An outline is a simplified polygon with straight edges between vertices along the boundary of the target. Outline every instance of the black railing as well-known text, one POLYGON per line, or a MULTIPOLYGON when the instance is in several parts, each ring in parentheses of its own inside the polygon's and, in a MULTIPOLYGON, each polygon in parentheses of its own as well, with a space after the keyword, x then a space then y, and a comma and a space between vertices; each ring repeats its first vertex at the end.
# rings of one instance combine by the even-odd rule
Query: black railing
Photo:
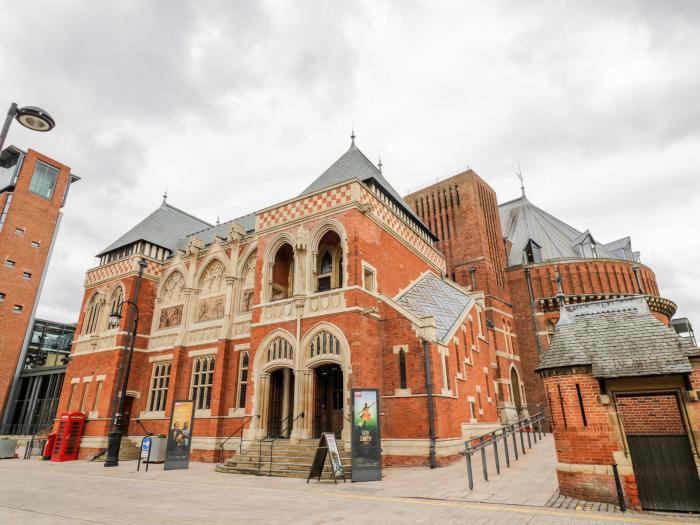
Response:
POLYGON ((253 415, 245 416, 240 426, 235 429, 220 445, 219 464, 224 464, 224 448, 227 442, 237 434, 239 433, 241 434, 240 439, 239 450, 239 454, 242 453, 243 436, 242 432, 246 424, 253 418, 259 416, 253 415))
POLYGON ((148 431, 140 419, 137 419, 136 422, 143 430, 147 436, 152 436, 153 434, 153 433, 148 431))
MULTIPOLYGON (((300 418, 304 418, 304 412, 301 412, 275 435, 259 440, 258 473, 261 469, 262 457, 262 449, 263 443, 270 443, 269 460, 269 469, 268 476, 271 476, 273 457, 273 453, 274 443, 281 438, 287 438, 287 432, 291 430, 295 422, 300 418)), ((288 420, 290 416, 284 418, 281 423, 283 423, 288 420)))
POLYGON ((545 417, 543 413, 538 413, 531 417, 525 418, 515 423, 503 426, 495 430, 480 436, 475 437, 465 441, 465 450, 462 454, 466 457, 469 490, 473 490, 474 482, 472 468, 472 455, 480 451, 484 481, 488 481, 488 469, 486 451, 489 446, 493 447, 496 474, 500 474, 499 444, 501 442, 507 467, 510 467, 510 451, 508 441, 512 438, 512 452, 515 460, 519 459, 517 434, 519 434, 520 447, 523 455, 535 444, 542 439, 542 427, 545 417), (527 438, 527 450, 525 444, 527 438))
POLYGON ((39 437, 39 433, 40 434, 48 430, 50 431, 53 427, 53 421, 49 426, 44 423, 42 428, 36 429, 34 433, 29 441, 25 450, 24 459, 29 459, 34 456, 39 455, 43 455, 43 450, 45 445, 47 441, 47 437, 39 437))

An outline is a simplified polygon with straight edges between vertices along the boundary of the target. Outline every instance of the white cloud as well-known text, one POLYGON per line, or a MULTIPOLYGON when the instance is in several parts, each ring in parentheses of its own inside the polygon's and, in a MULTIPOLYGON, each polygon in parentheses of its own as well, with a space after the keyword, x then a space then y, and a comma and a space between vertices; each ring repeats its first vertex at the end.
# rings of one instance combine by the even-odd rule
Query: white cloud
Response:
POLYGON ((495 188, 502 202, 519 194, 515 168, 520 160, 532 201, 604 242, 630 234, 645 263, 656 271, 662 294, 679 303, 679 312, 700 323, 700 302, 693 286, 700 278, 700 243, 694 237, 699 226, 698 136, 700 76, 698 61, 700 13, 696 3, 622 2, 278 2, 125 2, 113 3, 28 1, 3 6, 3 16, 14 21, 0 32, 2 78, 0 100, 45 106, 59 122, 54 132, 42 136, 13 125, 8 142, 36 149, 68 164, 84 179, 72 189, 38 315, 69 321, 77 318, 85 269, 94 264, 92 256, 156 207, 167 183, 171 202, 209 221, 232 218, 296 195, 347 148, 349 129, 354 120, 360 147, 375 161, 381 152, 386 175, 401 193, 471 166, 495 188))

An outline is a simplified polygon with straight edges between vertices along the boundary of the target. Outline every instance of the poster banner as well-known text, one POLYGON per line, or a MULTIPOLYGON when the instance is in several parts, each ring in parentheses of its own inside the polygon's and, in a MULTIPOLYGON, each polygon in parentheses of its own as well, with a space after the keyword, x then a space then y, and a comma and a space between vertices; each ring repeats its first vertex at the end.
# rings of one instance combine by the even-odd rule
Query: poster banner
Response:
POLYGON ((194 401, 190 400, 175 400, 173 404, 167 440, 164 470, 181 469, 187 469, 189 465, 189 461, 192 433, 194 414, 194 401))
POLYGON ((324 434, 325 436, 328 449, 328 453, 330 456, 332 472, 334 479, 341 478, 345 479, 344 469, 343 468, 342 463, 337 445, 335 434, 331 432, 324 434))
POLYGON ((352 482, 367 481, 381 481, 381 453, 379 411, 379 395, 377 389, 352 389, 352 482))

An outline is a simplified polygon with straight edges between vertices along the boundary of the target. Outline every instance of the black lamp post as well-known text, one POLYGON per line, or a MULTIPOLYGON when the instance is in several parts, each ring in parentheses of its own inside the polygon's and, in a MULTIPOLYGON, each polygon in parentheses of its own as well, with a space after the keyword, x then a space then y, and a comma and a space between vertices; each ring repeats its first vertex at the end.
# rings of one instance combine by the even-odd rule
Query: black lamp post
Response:
POLYGON ((27 128, 35 131, 46 132, 51 130, 55 126, 55 122, 48 112, 38 107, 30 106, 19 108, 16 103, 12 103, 8 111, 0 136, 0 152, 1 152, 13 118, 17 119, 20 124, 27 128))
MULTIPOLYGON (((113 467, 118 466, 118 459, 122 436, 125 400, 135 340, 137 331, 139 314, 137 305, 135 301, 127 300, 119 304, 115 311, 110 313, 109 320, 111 325, 119 325, 121 318, 124 304, 128 304, 130 308, 129 327, 130 325, 129 344, 128 351, 122 375, 122 379, 117 406, 112 419, 112 424, 108 439, 107 455, 104 465, 106 467, 113 467)), ((140 288, 143 272, 148 263, 144 258, 139 261, 139 271, 134 292, 134 299, 137 300, 140 288)))

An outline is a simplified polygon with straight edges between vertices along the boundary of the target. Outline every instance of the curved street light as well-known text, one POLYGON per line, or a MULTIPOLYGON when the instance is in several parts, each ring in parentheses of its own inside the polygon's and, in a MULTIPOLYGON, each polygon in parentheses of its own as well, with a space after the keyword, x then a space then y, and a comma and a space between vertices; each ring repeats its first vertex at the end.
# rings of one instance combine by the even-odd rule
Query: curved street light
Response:
POLYGON ((0 152, 1 152, 13 118, 17 120, 23 126, 34 131, 47 132, 55 127, 55 121, 47 111, 35 106, 27 106, 19 108, 16 103, 12 103, 8 111, 0 136, 0 152))

